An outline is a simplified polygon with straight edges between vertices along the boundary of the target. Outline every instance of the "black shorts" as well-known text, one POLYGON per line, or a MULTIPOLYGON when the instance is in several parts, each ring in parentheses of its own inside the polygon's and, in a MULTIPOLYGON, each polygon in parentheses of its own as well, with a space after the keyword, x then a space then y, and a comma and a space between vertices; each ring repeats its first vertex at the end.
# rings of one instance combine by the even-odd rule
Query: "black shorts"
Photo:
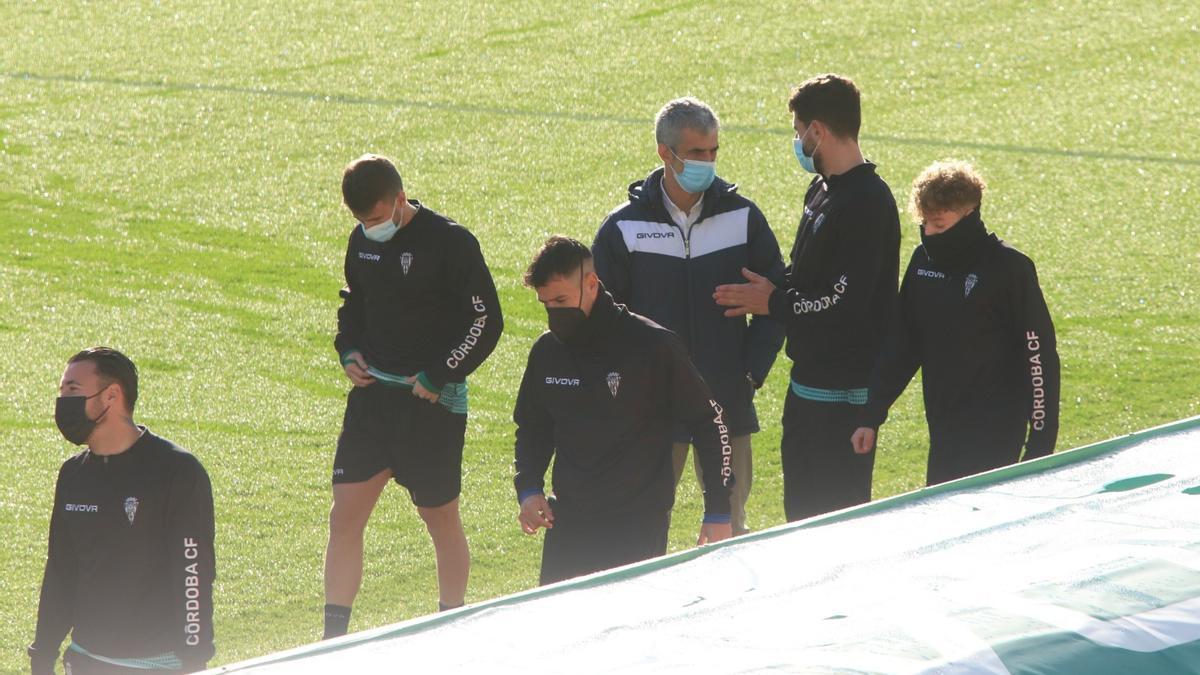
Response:
POLYGON ((334 460, 332 482, 338 484, 366 481, 384 469, 391 469, 395 481, 408 489, 412 502, 418 507, 436 507, 446 504, 459 496, 461 489, 461 468, 467 415, 453 413, 440 404, 419 399, 408 389, 388 386, 378 382, 367 387, 354 387, 349 394, 343 424, 334 460))

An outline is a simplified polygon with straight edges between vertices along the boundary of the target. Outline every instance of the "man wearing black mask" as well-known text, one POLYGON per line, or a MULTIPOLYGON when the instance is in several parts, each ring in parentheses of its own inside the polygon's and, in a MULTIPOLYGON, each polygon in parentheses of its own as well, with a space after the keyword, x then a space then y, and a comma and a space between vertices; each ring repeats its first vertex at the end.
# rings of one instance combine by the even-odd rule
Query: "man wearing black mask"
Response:
POLYGON ((51 519, 47 562, 41 592, 35 641, 28 649, 33 674, 53 673, 63 638, 72 634, 64 660, 70 674, 131 673, 152 669, 190 672, 203 669, 213 654, 212 585, 215 577, 213 500, 209 478, 197 458, 132 421, 138 390, 137 368, 125 355, 106 347, 95 347, 72 356, 62 377, 55 415, 57 426, 68 441, 88 448, 66 461, 60 469, 51 519))
POLYGON ((900 319, 892 322, 886 347, 875 369, 862 425, 851 437, 856 453, 867 454, 874 448, 877 427, 885 421, 889 409, 920 367, 923 372, 923 393, 930 438, 926 483, 932 485, 1018 462, 1023 444, 1025 460, 1048 455, 1054 450, 1058 428, 1060 366, 1054 328, 1031 260, 986 230, 979 211, 985 183, 971 165, 961 162, 937 162, 923 171, 913 184, 909 211, 921 224, 922 245, 914 251, 900 290, 900 319))
POLYGON ((519 522, 527 535, 546 527, 540 581, 545 584, 665 554, 675 486, 671 444, 675 425, 680 422, 692 434, 703 470, 705 513, 697 545, 730 538, 730 487, 732 483, 730 433, 721 410, 675 334, 615 303, 595 275, 590 250, 577 240, 556 236, 549 239, 530 264, 524 279, 547 310, 550 329, 532 347, 514 411, 516 431, 514 482, 520 505, 519 522), (555 460, 550 499, 544 493, 544 476, 553 456, 555 460))

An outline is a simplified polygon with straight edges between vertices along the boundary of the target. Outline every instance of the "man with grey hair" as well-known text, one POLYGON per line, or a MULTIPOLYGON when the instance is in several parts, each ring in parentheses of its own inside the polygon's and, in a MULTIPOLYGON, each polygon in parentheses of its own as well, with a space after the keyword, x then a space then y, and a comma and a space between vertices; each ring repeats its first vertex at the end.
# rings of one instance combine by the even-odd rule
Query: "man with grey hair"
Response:
MULTIPOLYGON (((712 297, 717 285, 739 282, 745 269, 774 280, 783 280, 784 267, 776 238, 757 205, 737 192, 737 186, 715 176, 720 122, 711 107, 693 97, 686 97, 668 102, 657 115, 655 125, 658 158, 663 165, 628 187, 628 200, 608 215, 593 242, 594 270, 616 300, 678 334, 724 412, 733 447, 732 529, 735 536, 747 532, 745 506, 750 492, 752 473, 750 434, 760 430, 752 396, 766 378, 784 341, 784 328, 767 316, 726 317, 712 297)), ((692 438, 681 428, 676 433, 673 458, 676 483, 681 478, 692 438)), ((693 462, 702 486, 703 476, 699 463, 693 462)))

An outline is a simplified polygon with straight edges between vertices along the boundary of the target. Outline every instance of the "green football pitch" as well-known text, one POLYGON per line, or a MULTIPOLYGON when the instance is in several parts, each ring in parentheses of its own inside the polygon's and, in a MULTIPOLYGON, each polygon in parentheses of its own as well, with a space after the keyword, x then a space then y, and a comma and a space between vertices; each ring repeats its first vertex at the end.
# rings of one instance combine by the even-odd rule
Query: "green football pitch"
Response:
MULTIPOLYGON (((51 416, 64 359, 85 345, 108 344, 127 352, 142 368, 139 421, 196 453, 212 475, 217 509, 216 665, 312 641, 320 634, 329 468, 347 387, 331 345, 346 235, 354 223, 340 204, 339 174, 346 161, 370 150, 396 157, 410 195, 463 223, 478 236, 497 282, 506 317, 506 336, 472 381, 462 504, 474 562, 469 602, 534 586, 541 541, 520 534, 511 484, 511 408, 528 349, 545 324, 544 312, 518 280, 532 252, 550 232, 590 239, 606 213, 655 165, 651 117, 670 98, 692 93, 713 105, 724 121, 718 171, 762 207, 786 252, 792 243, 806 179, 792 155, 787 90, 811 75, 833 71, 855 78, 864 94, 863 148, 904 204, 912 177, 933 160, 952 157, 974 161, 990 182, 983 215, 990 228, 1034 258, 1058 331, 1063 368, 1061 449, 1200 413, 1200 8, 1190 2, 604 2, 148 2, 0 2, 0 431, 0 671, 19 671, 33 632, 56 468, 76 450, 59 437, 51 416)), ((366 574, 352 624, 361 629, 428 613, 437 607, 431 546, 402 489, 389 489, 368 531, 366 574)), ((883 430, 874 486, 877 497, 915 489, 923 483, 925 436, 917 381, 883 430)), ((783 357, 757 399, 762 420, 749 522, 757 530, 783 523, 777 446, 788 362, 783 357)), ((692 544, 702 505, 693 480, 682 486, 670 543, 674 551, 692 544)), ((902 261, 917 241, 916 225, 903 215, 902 261)))

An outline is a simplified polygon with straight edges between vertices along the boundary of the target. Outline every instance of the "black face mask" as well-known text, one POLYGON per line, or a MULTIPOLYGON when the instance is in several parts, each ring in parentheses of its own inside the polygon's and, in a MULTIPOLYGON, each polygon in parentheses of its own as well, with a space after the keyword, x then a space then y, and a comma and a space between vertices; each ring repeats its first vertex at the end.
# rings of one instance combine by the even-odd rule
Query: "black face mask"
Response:
POLYGON ((99 421, 108 413, 108 407, 103 411, 99 417, 94 420, 88 417, 86 410, 86 402, 92 398, 100 395, 104 389, 91 396, 59 396, 56 402, 55 417, 56 424, 65 439, 76 445, 82 445, 89 437, 99 421))
POLYGON ((935 263, 949 271, 953 271, 970 266, 974 261, 980 248, 989 238, 978 208, 961 219, 951 228, 935 235, 926 235, 921 228, 921 240, 926 252, 935 263))
POLYGON ((561 342, 568 343, 572 337, 576 335, 580 327, 588 318, 580 307, 555 307, 547 309, 549 329, 561 342))
POLYGON ((583 282, 584 271, 580 270, 580 305, 576 307, 547 307, 549 330, 562 342, 566 344, 579 332, 579 328, 583 325, 587 318, 586 313, 582 310, 583 282))

